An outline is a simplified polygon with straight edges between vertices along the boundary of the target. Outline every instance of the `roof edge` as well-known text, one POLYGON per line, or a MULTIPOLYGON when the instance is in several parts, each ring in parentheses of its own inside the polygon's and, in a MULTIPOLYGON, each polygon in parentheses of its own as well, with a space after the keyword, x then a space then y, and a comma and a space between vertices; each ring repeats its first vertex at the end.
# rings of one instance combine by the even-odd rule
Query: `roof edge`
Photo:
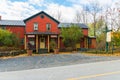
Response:
POLYGON ((32 18, 39 15, 43 13, 44 14, 53 20, 57 23, 59 24, 60 22, 45 12, 44 11, 40 11, 42 12, 39 12, 35 14, 34 15, 27 18, 22 21, 26 22, 32 18))

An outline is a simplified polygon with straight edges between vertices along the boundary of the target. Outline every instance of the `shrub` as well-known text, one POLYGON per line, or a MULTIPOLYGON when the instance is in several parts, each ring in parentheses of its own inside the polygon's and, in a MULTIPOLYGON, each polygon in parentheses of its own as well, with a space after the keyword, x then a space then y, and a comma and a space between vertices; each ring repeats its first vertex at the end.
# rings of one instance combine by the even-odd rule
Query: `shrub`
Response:
POLYGON ((18 47, 19 43, 19 41, 18 43, 19 39, 16 35, 11 32, 7 30, 4 30, 0 29, 0 46, 13 46, 18 47))

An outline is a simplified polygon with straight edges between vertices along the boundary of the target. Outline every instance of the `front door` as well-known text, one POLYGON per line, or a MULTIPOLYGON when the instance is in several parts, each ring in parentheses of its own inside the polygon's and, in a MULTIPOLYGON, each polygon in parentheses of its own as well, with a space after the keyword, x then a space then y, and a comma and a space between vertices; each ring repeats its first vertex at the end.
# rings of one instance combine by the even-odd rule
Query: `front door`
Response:
POLYGON ((45 48, 45 37, 41 37, 43 38, 40 38, 40 48, 45 48))

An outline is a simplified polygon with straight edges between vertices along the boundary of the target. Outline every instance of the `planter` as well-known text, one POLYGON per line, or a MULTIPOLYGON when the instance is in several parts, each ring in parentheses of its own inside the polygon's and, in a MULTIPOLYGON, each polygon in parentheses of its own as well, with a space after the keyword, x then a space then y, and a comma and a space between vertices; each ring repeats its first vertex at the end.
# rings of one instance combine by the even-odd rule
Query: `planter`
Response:
POLYGON ((27 50, 27 52, 28 56, 32 56, 32 50, 27 50))
POLYGON ((54 49, 54 54, 59 54, 59 49, 54 49))

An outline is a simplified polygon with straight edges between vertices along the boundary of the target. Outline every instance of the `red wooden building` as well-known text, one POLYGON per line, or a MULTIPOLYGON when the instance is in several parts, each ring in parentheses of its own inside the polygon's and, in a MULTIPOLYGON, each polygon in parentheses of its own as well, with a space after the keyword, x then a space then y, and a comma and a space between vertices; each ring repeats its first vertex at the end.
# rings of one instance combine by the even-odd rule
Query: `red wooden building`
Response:
MULTIPOLYGON (((58 47, 60 49, 64 48, 64 43, 63 45, 62 39, 60 35, 60 30, 63 24, 65 28, 70 26, 70 23, 61 23, 46 13, 42 11, 38 13, 22 21, 21 19, 21 21, 13 20, 1 20, 1 16, 0 19, 0 28, 9 30, 10 31, 14 33, 19 36, 19 37, 21 41, 21 47, 25 49, 27 49, 28 45, 29 42, 30 45, 30 47, 33 51, 34 49, 37 53, 46 52, 50 52, 50 42, 51 40, 55 40, 58 47)), ((76 43, 77 48, 95 48, 96 44, 95 45, 95 40, 97 39, 88 37, 88 27, 84 24, 77 24, 78 26, 82 28, 84 36, 81 41, 77 44, 76 43)))

